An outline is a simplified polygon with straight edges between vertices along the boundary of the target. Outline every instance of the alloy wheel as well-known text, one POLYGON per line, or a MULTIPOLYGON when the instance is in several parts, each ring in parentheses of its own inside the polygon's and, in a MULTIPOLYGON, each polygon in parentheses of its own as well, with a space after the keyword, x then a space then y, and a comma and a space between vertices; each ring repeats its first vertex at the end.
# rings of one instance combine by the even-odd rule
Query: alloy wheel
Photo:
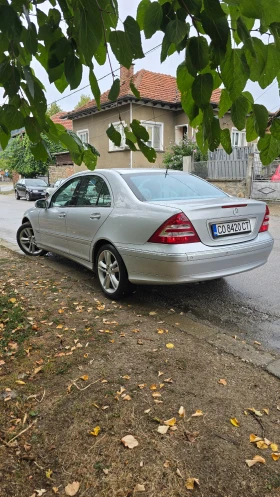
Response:
POLYGON ((19 241, 26 253, 28 253, 31 255, 39 255, 42 251, 42 249, 40 249, 36 246, 36 242, 33 230, 31 227, 25 227, 21 232, 19 237, 19 241))
POLYGON ((115 293, 118 289, 120 282, 120 269, 119 264, 115 256, 111 251, 107 250, 103 250, 99 255, 98 260, 98 270, 99 280, 101 285, 106 292, 111 294, 115 293))

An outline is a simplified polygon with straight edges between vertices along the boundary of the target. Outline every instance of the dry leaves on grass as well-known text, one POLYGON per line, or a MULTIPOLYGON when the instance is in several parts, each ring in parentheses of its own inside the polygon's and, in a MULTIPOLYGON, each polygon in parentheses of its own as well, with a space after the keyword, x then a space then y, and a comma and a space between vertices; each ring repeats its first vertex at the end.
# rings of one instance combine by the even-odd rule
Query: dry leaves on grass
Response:
POLYGON ((182 405, 179 409, 178 413, 180 417, 184 418, 185 416, 185 409, 182 405))
POLYGON ((100 426, 96 426, 90 433, 90 435, 97 437, 101 430, 100 426))
POLYGON ((75 496, 78 492, 80 487, 80 483, 76 481, 73 481, 75 482, 69 484, 65 487, 65 491, 66 495, 71 497, 75 496))
POLYGON ((278 461, 280 457, 280 453, 272 453, 271 456, 274 461, 278 461))
POLYGON ((139 445, 139 442, 134 438, 135 437, 131 435, 127 435, 121 439, 121 441, 125 447, 132 449, 139 445))
POLYGON ((264 458, 258 455, 257 455, 251 460, 246 460, 246 464, 250 467, 256 464, 256 463, 260 463, 265 464, 265 462, 266 462, 264 458))
POLYGON ((195 413, 192 414, 192 417, 198 417, 203 416, 203 411, 201 410, 196 410, 195 413))
POLYGON ((165 425, 162 425, 158 426, 158 430, 157 428, 158 433, 162 434, 166 434, 168 432, 169 428, 170 427, 165 425))
POLYGON ((227 385, 227 381, 225 379, 221 379, 217 382, 220 384, 226 386, 227 385))
POLYGON ((167 343, 166 346, 166 348, 171 349, 175 348, 174 347, 174 344, 172 343, 167 343))
POLYGON ((187 490, 193 490, 195 487, 195 485, 199 486, 200 485, 199 480, 200 479, 190 477, 190 478, 187 479, 185 485, 187 490))
POLYGON ((240 427, 240 424, 238 420, 236 419, 238 418, 231 418, 230 420, 231 424, 235 427, 240 427))
POLYGON ((145 492, 145 486, 142 484, 137 484, 134 489, 134 492, 145 492))
POLYGON ((262 438, 257 436, 254 434, 250 434, 250 442, 253 443, 257 442, 262 440, 262 438))
POLYGON ((172 417, 174 418, 172 418, 168 420, 164 421, 164 425, 170 426, 174 426, 176 423, 176 418, 172 417))

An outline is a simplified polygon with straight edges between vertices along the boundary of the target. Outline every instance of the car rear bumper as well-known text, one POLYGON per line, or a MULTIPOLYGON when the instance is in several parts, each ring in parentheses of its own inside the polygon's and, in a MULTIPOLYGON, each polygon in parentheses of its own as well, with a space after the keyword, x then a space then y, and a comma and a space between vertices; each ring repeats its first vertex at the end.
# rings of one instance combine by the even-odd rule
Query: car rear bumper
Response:
POLYGON ((164 247, 165 252, 156 252, 148 243, 141 247, 116 245, 125 263, 128 273, 129 279, 132 283, 143 284, 176 284, 209 280, 236 274, 254 269, 266 263, 273 247, 273 239, 269 233, 260 233, 253 241, 219 247, 208 247, 201 243, 180 246, 181 252, 177 253, 178 247, 176 245, 176 253, 171 252, 172 246, 164 247))

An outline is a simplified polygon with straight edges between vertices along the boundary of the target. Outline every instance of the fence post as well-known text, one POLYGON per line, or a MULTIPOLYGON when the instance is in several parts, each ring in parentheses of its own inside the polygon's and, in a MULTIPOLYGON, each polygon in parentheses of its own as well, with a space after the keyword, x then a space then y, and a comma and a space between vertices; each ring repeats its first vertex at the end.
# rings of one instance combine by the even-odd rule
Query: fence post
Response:
POLYGON ((254 164, 253 165, 254 156, 251 152, 248 157, 247 170, 246 179, 246 183, 247 197, 249 198, 251 197, 252 189, 253 174, 253 170, 254 164))
POLYGON ((183 156, 183 171, 187 173, 191 173, 192 171, 192 157, 190 156, 183 156))

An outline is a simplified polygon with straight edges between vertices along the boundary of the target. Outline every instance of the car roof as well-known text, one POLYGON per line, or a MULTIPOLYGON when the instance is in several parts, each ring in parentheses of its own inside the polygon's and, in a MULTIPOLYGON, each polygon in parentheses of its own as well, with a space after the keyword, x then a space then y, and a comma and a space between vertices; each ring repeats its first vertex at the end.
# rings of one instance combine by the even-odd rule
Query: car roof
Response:
MULTIPOLYGON (((92 171, 90 170, 86 170, 75 173, 75 175, 80 174, 91 174, 98 173, 103 174, 107 172, 115 172, 121 175, 127 174, 148 173, 161 173, 166 172, 166 168, 105 168, 103 169, 96 169, 92 171)), ((169 170, 173 173, 184 174, 188 174, 186 172, 171 169, 167 169, 169 170)))

